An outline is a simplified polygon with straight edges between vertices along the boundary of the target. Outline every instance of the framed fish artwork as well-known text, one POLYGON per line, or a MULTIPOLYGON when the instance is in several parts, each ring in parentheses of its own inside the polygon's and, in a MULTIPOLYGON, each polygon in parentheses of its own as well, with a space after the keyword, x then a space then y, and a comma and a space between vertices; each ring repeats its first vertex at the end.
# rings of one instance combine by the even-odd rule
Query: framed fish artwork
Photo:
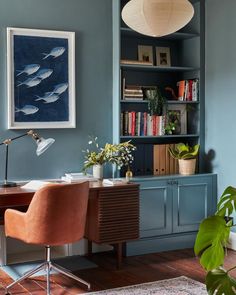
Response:
POLYGON ((8 129, 49 128, 76 128, 75 99, 75 32, 44 30, 40 30, 20 28, 13 28, 9 27, 7 30, 7 63, 8 97, 8 129))

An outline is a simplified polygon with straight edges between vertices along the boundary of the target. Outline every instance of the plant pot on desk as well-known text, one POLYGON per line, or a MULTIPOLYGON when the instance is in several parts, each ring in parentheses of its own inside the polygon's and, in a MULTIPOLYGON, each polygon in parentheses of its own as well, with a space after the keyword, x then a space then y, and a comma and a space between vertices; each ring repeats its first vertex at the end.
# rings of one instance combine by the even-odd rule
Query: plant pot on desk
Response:
POLYGON ((95 165, 93 165, 93 177, 101 180, 103 177, 103 165, 99 164, 95 165))

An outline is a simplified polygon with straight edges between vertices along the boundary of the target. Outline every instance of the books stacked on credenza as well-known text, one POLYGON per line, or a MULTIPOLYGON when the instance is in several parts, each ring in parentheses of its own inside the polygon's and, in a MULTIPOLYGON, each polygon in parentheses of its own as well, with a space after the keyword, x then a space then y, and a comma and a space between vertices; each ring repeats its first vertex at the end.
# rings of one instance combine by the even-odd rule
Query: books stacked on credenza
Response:
POLYGON ((91 174, 77 173, 65 173, 65 175, 61 177, 61 181, 62 180, 69 183, 74 183, 84 181, 97 181, 97 178, 94 178, 91 174))

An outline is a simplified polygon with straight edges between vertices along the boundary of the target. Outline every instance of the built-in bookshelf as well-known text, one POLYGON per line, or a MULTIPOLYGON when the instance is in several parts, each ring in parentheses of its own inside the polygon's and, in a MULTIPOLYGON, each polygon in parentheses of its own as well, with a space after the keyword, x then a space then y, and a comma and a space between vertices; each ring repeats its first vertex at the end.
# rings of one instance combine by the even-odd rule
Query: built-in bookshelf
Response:
POLYGON ((199 162, 199 172, 202 168, 204 144, 204 46, 204 33, 202 27, 203 12, 202 3, 196 0, 190 1, 194 4, 195 14, 190 23, 179 31, 167 36, 156 38, 142 35, 127 27, 121 19, 120 13, 127 0, 113 0, 113 7, 113 123, 113 134, 114 142, 130 141, 137 146, 134 163, 132 168, 134 175, 154 175, 153 163, 154 145, 162 145, 175 144, 179 142, 194 144, 199 143, 201 147, 199 162), (149 115, 149 104, 143 88, 147 89, 157 86, 164 99, 163 113, 158 116, 147 119, 149 115), (180 127, 170 135, 165 129, 170 117, 175 111, 179 114, 180 127), (162 49, 169 54, 169 60, 165 66, 161 65, 159 53, 162 49), (140 59, 140 51, 143 47, 148 49, 147 60, 145 54, 145 60, 140 59), (154 130, 148 132, 148 121, 154 130), (180 84, 183 92, 181 97, 180 84), (171 93, 165 89, 172 89, 171 93), (143 89, 143 96, 140 94, 143 89), (130 93, 134 94, 132 98, 130 93), (156 119, 157 123, 153 123, 156 119))

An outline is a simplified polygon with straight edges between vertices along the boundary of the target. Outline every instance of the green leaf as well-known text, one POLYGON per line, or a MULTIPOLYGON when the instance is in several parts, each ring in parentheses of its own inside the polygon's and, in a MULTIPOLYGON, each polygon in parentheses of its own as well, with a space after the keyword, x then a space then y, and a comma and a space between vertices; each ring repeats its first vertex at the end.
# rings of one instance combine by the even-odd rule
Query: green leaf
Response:
POLYGON ((223 268, 219 268, 213 270, 209 272, 208 273, 206 277, 206 282, 207 290, 209 295, 235 295, 236 293, 236 280, 230 276, 228 274, 223 268))
POLYGON ((228 216, 232 214, 233 210, 235 210, 236 208, 236 188, 230 186, 226 188, 221 197, 219 201, 217 206, 217 210, 216 215, 223 216, 228 216))
POLYGON ((200 257, 200 263, 207 271, 217 268, 223 264, 224 260, 225 253, 224 248, 229 238, 230 228, 226 226, 226 222, 222 216, 212 216, 205 219, 200 225, 199 231, 195 243, 194 250, 196 255, 200 257))

